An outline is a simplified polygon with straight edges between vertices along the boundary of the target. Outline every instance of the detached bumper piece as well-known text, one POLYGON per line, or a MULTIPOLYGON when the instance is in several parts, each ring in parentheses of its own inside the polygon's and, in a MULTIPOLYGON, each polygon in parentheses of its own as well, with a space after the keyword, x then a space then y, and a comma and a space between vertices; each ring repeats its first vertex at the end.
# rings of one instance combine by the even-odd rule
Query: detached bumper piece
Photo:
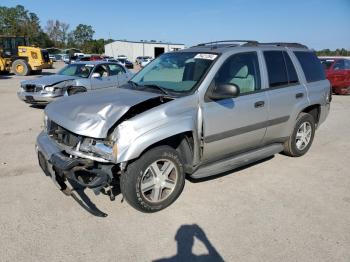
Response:
POLYGON ((45 133, 41 133, 37 140, 37 147, 39 164, 45 174, 51 178, 56 186, 67 196, 71 196, 86 210, 95 216, 104 217, 108 216, 104 212, 100 211, 90 200, 84 192, 85 187, 93 190, 95 194, 99 194, 103 187, 109 186, 112 180, 112 165, 101 164, 89 159, 78 158, 74 158, 64 155, 57 146, 45 133))

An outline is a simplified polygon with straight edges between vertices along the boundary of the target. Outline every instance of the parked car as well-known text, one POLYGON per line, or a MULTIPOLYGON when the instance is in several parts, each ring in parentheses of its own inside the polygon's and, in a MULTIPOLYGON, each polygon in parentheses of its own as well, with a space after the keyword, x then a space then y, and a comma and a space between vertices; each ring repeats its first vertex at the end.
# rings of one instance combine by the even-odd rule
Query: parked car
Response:
POLYGON ((54 55, 56 60, 57 61, 62 61, 62 55, 60 54, 56 54, 54 55))
POLYGON ((66 54, 62 56, 62 60, 65 64, 69 64, 70 62, 70 58, 68 54, 66 54))
POLYGON ((320 58, 320 60, 325 70, 327 79, 331 82, 333 92, 336 94, 343 95, 350 94, 350 58, 320 58))
POLYGON ((90 57, 90 61, 99 61, 104 59, 102 56, 98 55, 91 55, 90 57))
POLYGON ((152 59, 148 57, 146 58, 142 58, 140 61, 140 66, 143 68, 144 67, 152 61, 152 59))
POLYGON ((56 62, 57 60, 56 61, 56 56, 53 54, 49 54, 49 58, 52 62, 56 62))
POLYGON ((137 57, 135 62, 138 64, 141 64, 141 61, 145 59, 153 60, 152 59, 152 57, 148 56, 140 56, 138 57, 137 57))
POLYGON ((22 81, 20 89, 17 94, 20 99, 29 104, 46 104, 56 99, 65 95, 69 96, 74 94, 105 88, 119 87, 127 82, 133 74, 127 69, 119 64, 102 61, 92 61, 90 62, 77 62, 66 66, 55 75, 46 76, 30 80, 22 81))
POLYGON ((330 109, 330 83, 326 78, 321 64, 314 52, 303 45, 292 43, 259 43, 255 41, 239 41, 235 40, 207 43, 176 52, 162 54, 144 69, 140 71, 126 84, 119 88, 95 94, 89 93, 82 100, 79 96, 66 97, 46 107, 44 129, 37 139, 37 149, 40 166, 66 194, 71 195, 72 187, 66 180, 73 181, 83 187, 91 188, 96 194, 102 190, 114 198, 112 187, 119 185, 124 198, 131 205, 142 212, 154 212, 164 209, 176 200, 183 190, 186 174, 195 179, 216 175, 270 156, 283 151, 287 156, 298 157, 304 155, 310 148, 317 128, 325 121, 330 109))
POLYGON ((127 56, 123 55, 118 55, 117 57, 118 61, 119 59, 126 60, 127 60, 127 56))
POLYGON ((117 58, 119 59, 116 60, 118 60, 120 64, 121 64, 127 68, 129 69, 133 69, 134 67, 133 63, 128 60, 124 59, 117 58))

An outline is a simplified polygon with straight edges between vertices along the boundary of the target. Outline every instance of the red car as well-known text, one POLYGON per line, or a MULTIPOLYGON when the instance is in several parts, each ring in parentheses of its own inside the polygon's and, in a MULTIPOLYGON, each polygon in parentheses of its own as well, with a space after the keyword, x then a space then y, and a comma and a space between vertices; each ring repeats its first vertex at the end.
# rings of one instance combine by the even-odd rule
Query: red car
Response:
POLYGON ((350 58, 320 58, 320 60, 325 70, 327 79, 331 82, 333 93, 338 94, 350 94, 350 58))

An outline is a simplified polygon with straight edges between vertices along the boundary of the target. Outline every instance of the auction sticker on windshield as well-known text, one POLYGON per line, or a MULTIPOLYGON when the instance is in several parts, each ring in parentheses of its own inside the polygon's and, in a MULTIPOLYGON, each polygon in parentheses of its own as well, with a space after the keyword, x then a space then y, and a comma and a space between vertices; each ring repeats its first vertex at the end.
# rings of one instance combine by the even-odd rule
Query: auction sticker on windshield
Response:
POLYGON ((200 53, 198 54, 193 58, 198 59, 204 59, 213 60, 218 56, 215 54, 200 53))

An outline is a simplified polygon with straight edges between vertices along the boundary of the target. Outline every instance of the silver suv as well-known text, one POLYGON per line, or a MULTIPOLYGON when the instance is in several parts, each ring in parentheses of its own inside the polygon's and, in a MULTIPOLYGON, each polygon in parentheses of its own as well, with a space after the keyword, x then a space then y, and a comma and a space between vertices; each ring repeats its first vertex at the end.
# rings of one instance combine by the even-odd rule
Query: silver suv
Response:
POLYGON ((196 179, 211 176, 245 165, 281 152, 293 157, 302 156, 310 149, 316 129, 328 116, 331 98, 329 82, 325 77, 321 64, 315 54, 304 45, 293 43, 264 43, 232 40, 201 44, 184 50, 163 54, 138 73, 125 85, 118 89, 67 97, 50 104, 45 111, 45 130, 37 137, 37 148, 40 166, 64 192, 71 194, 75 184, 93 189, 95 193, 108 192, 113 200, 113 188, 119 185, 124 198, 135 208, 144 212, 154 212, 164 209, 178 198, 183 189, 186 175, 196 179))

